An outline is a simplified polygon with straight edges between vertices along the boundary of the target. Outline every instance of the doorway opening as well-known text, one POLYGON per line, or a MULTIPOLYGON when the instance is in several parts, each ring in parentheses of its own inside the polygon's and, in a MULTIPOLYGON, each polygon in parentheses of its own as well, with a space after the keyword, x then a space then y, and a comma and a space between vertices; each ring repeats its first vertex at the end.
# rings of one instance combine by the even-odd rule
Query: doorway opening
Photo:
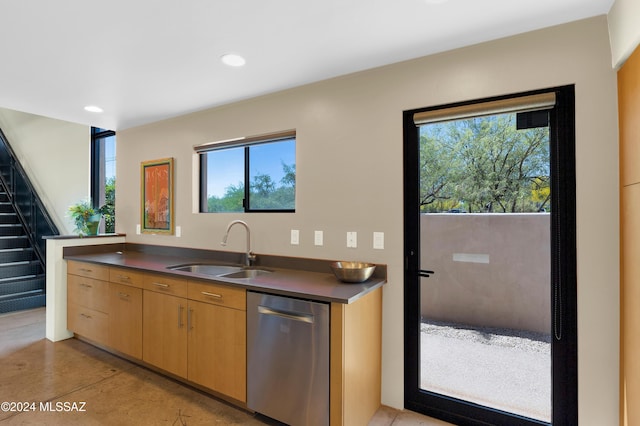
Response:
POLYGON ((575 284, 575 193, 573 115, 573 86, 555 89, 405 112, 405 407, 460 424, 571 424, 562 419, 577 418, 575 284))

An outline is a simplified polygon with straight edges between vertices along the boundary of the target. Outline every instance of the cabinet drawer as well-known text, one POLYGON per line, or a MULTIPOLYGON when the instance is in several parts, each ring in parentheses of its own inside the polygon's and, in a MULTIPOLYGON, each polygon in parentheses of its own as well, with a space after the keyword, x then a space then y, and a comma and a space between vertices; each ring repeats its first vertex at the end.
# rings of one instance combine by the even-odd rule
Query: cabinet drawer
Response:
POLYGON ((109 267, 105 266, 82 262, 73 261, 69 260, 67 263, 67 270, 68 274, 71 274, 106 281, 109 279, 109 267))
POLYGON ((239 288, 225 285, 221 285, 197 281, 189 281, 188 286, 188 298, 193 300, 242 310, 246 310, 246 292, 244 288, 239 288))
POLYGON ((111 267, 109 270, 109 280, 110 282, 128 285, 135 287, 142 288, 144 280, 144 273, 130 269, 123 268, 111 267))
POLYGON ((74 303, 69 303, 67 307, 67 328, 77 334, 101 344, 106 344, 108 339, 108 315, 104 313, 78 305, 74 303))
POLYGON ((74 275, 67 275, 67 297, 69 302, 105 313, 108 312, 109 296, 108 282, 74 275))
POLYGON ((148 273, 144 275, 144 283, 143 288, 147 290, 163 293, 186 298, 187 294, 187 280, 178 278, 173 278, 169 276, 158 274, 150 274, 148 273))

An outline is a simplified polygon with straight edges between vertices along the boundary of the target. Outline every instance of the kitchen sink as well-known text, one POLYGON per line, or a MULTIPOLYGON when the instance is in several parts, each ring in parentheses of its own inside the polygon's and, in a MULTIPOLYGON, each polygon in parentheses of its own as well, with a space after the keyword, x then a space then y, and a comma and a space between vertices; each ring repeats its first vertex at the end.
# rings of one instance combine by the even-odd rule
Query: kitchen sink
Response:
POLYGON ((238 279, 255 278, 255 277, 271 273, 271 271, 260 269, 244 269, 234 272, 224 273, 226 274, 219 275, 219 277, 224 278, 238 279))
POLYGON ((271 273, 271 271, 262 269, 251 268, 239 266, 235 266, 211 264, 196 263, 192 264, 188 264, 169 266, 167 269, 178 271, 207 275, 224 278, 237 279, 243 279, 254 278, 261 275, 271 273))
POLYGON ((242 271, 242 267, 237 266, 233 266, 210 264, 206 264, 199 263, 195 264, 189 264, 170 266, 166 268, 168 269, 178 271, 188 272, 192 273, 216 276, 235 272, 242 271))

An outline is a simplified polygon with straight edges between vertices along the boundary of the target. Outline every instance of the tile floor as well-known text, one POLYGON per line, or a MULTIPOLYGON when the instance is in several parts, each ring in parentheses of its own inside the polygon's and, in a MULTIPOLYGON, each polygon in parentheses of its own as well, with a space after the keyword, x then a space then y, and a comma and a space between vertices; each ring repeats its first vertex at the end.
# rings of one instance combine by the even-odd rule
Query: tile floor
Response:
MULTIPOLYGON (((270 424, 250 413, 236 408, 198 391, 75 339, 53 343, 45 338, 45 309, 32 310, 0 315, 0 402, 15 402, 13 407, 0 406, 0 425, 130 425, 259 425, 270 424), (19 407, 23 412, 16 412, 19 407)), ((399 411, 383 406, 369 424, 376 426, 407 426, 412 425, 443 426, 448 424, 407 411, 399 411)))

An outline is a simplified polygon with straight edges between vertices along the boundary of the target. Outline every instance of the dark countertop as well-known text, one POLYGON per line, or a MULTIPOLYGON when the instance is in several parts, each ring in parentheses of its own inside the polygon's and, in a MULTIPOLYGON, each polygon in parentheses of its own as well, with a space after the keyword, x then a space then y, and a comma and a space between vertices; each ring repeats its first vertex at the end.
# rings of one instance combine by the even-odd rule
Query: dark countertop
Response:
POLYGON ((328 265, 330 261, 320 261, 290 258, 278 258, 274 256, 258 256, 258 263, 254 267, 271 270, 271 273, 251 278, 235 279, 166 269, 170 266, 195 263, 220 264, 229 264, 233 262, 216 260, 214 256, 202 256, 203 251, 197 250, 190 253, 182 249, 175 249, 176 254, 158 253, 141 250, 134 245, 132 250, 128 250, 126 245, 109 245, 109 247, 92 252, 86 252, 81 249, 64 253, 64 259, 128 268, 149 272, 168 274, 185 278, 237 286, 252 290, 319 301, 349 304, 386 283, 386 265, 378 265, 373 276, 364 283, 342 283, 332 274, 328 265), (305 270, 306 262, 314 262, 315 267, 305 270), (321 272, 325 263, 327 273, 321 272))

